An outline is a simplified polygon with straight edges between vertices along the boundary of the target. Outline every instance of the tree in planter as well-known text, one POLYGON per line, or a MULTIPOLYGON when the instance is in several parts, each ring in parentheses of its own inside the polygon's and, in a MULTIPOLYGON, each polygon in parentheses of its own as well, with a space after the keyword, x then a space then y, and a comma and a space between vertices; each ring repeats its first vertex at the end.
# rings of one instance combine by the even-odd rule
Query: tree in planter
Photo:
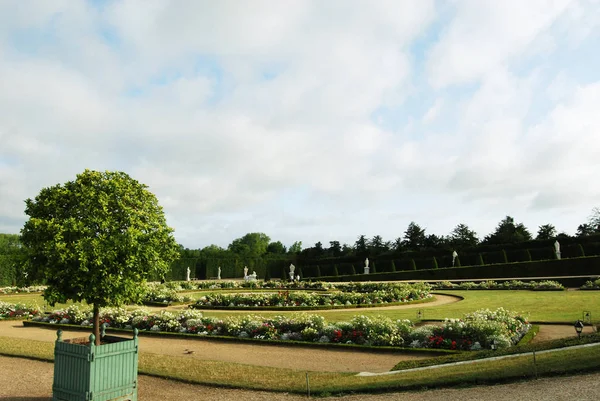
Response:
POLYGON ((47 287, 42 296, 51 306, 71 300, 77 302, 84 301, 93 306, 93 327, 96 345, 101 345, 99 311, 101 307, 122 305, 141 301, 145 281, 150 276, 164 277, 171 263, 178 256, 178 246, 172 235, 173 230, 167 226, 163 211, 156 198, 145 186, 122 172, 99 172, 86 170, 73 181, 42 189, 35 199, 27 199, 25 212, 29 217, 21 231, 21 240, 27 253, 26 268, 32 281, 38 280, 46 283, 47 287))

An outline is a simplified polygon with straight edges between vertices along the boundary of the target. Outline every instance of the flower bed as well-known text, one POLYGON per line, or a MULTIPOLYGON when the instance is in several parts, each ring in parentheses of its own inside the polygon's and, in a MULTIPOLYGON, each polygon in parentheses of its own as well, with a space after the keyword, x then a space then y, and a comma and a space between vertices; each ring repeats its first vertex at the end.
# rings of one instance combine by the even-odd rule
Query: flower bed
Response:
POLYGON ((174 281, 163 284, 166 287, 178 291, 189 291, 211 289, 281 289, 283 290, 288 289, 325 290, 333 288, 333 284, 318 281, 318 282, 299 281, 301 282, 275 281, 215 281, 174 281))
POLYGON ((11 286, 9 287, 1 287, 0 290, 0 295, 7 295, 23 293, 36 293, 41 292, 47 287, 45 286, 39 286, 21 287, 17 287, 11 286))
POLYGON ((466 290, 564 290, 564 286, 558 282, 550 280, 523 282, 519 280, 508 281, 500 283, 490 280, 477 283, 473 282, 466 282, 452 283, 448 281, 438 282, 432 285, 432 289, 437 290, 443 289, 466 290))
POLYGON ((393 283, 395 284, 379 285, 379 289, 368 292, 355 292, 355 286, 351 285, 335 287, 342 291, 330 294, 314 293, 303 293, 284 291, 272 294, 243 294, 208 294, 200 298, 190 307, 195 308, 220 307, 232 308, 249 307, 274 307, 278 308, 313 307, 335 307, 385 304, 390 303, 401 303, 425 300, 431 297, 429 291, 430 285, 422 283, 411 284, 393 283))
POLYGON ((37 305, 13 304, 0 301, 0 319, 26 319, 34 317, 40 315, 40 310, 37 305))
POLYGON ((193 300, 191 297, 179 295, 175 290, 167 287, 163 285, 148 284, 146 293, 142 302, 142 303, 147 304, 157 304, 166 305, 174 303, 179 303, 190 302, 193 300))
MULTIPOLYGON (((129 329, 136 328, 141 331, 167 332, 193 334, 201 336, 215 336, 282 341, 291 341, 348 344, 372 346, 400 346, 416 348, 475 350, 486 348, 494 341, 499 349, 516 344, 530 327, 525 318, 500 308, 496 311, 482 310, 465 315, 463 319, 446 320, 442 326, 425 326, 417 328, 408 320, 394 320, 381 316, 370 317, 359 315, 347 322, 327 322, 323 316, 302 313, 285 316, 264 317, 252 315, 231 316, 224 319, 213 317, 206 317, 199 311, 189 310, 178 312, 168 312, 152 313, 142 309, 129 312, 122 308, 103 308, 100 315, 101 323, 105 323, 110 327, 129 329)), ((81 309, 75 305, 66 309, 55 311, 49 315, 36 317, 32 320, 54 324, 72 324, 91 327, 92 310, 81 309)))
POLYGON ((600 278, 594 281, 588 280, 584 285, 579 288, 582 290, 600 290, 600 278))

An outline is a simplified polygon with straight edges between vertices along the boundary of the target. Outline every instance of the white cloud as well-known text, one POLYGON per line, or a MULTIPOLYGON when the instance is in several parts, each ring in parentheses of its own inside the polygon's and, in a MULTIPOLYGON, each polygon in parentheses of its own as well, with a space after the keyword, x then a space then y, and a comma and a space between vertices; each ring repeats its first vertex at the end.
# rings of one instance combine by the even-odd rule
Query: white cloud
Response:
POLYGON ((482 225, 476 228, 483 236, 507 213, 529 213, 533 219, 554 220, 538 210, 560 207, 572 220, 580 207, 587 216, 598 190, 589 184, 598 172, 593 156, 599 149, 591 133, 599 131, 593 115, 598 106, 597 87, 583 83, 567 69, 548 86, 543 78, 550 67, 540 60, 517 74, 510 65, 525 56, 562 52, 556 33, 571 33, 586 20, 586 30, 577 28, 577 44, 599 31, 587 14, 593 4, 588 1, 532 1, 525 4, 469 1, 456 2, 456 17, 444 23, 439 41, 422 45, 429 49, 426 72, 433 88, 414 80, 418 73, 413 46, 436 18, 435 1, 327 1, 258 1, 245 8, 236 1, 144 1, 108 2, 102 9, 87 3, 56 2, 0 3, 0 185, 0 231, 17 231, 23 220, 23 200, 47 186, 73 179, 84 168, 123 170, 150 186, 160 199, 180 241, 192 248, 214 242, 224 245, 246 232, 266 230, 271 237, 288 244, 301 239, 306 244, 336 240, 353 242, 358 234, 380 234, 389 239, 399 237, 412 219, 438 234, 444 234, 459 222, 482 225), (528 120, 538 92, 548 91, 551 113, 539 116, 537 126, 530 127, 528 120), (389 125, 375 116, 383 107, 398 111, 397 122, 389 125), (464 83, 476 88, 458 96, 446 88, 464 83), (572 184, 588 189, 572 196, 572 184), (419 104, 420 95, 434 103, 419 104))

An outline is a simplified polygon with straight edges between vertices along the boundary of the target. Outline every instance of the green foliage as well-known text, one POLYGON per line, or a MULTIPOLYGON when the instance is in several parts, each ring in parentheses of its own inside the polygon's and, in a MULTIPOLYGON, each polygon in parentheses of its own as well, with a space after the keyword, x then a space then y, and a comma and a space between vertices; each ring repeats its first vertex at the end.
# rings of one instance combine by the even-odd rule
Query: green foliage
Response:
POLYGON ((391 263, 391 270, 392 272, 396 272, 397 271, 396 266, 394 260, 392 260, 391 263))
POLYGON ((335 276, 339 276, 338 266, 336 265, 334 265, 333 268, 333 275, 335 276))
POLYGON ((100 172, 85 170, 76 180, 42 189, 35 199, 27 199, 25 212, 29 217, 22 230, 22 242, 27 252, 27 268, 31 278, 45 282, 48 286, 43 297, 52 305, 70 300, 77 302, 82 301, 99 306, 109 306, 140 301, 143 294, 143 284, 150 275, 164 275, 178 254, 178 247, 172 235, 172 229, 167 226, 163 211, 156 198, 146 187, 122 172, 100 172))
POLYGON ((586 257, 585 252, 583 246, 580 244, 578 244, 579 249, 580 253, 580 256, 584 257, 585 255, 586 257))
POLYGON ((270 243, 270 239, 265 233, 248 233, 242 237, 234 240, 228 247, 229 250, 237 254, 245 257, 254 258, 259 257, 265 254, 270 243))
POLYGON ((461 267, 461 263, 460 258, 458 255, 455 259, 455 263, 454 266, 457 267, 461 267))
POLYGON ((417 270, 417 267, 414 259, 411 259, 410 262, 411 270, 417 270))
POLYGON ((481 253, 478 254, 478 258, 479 262, 478 265, 483 265, 485 264, 481 253))
POLYGON ((438 269, 439 265, 438 267, 438 263, 436 258, 434 255, 433 260, 433 267, 434 269, 438 269))
POLYGON ((403 245, 407 248, 411 250, 418 250, 424 247, 426 238, 425 231, 419 225, 412 221, 407 228, 404 234, 404 240, 403 245))
POLYGON ((495 231, 489 235, 484 239, 483 243, 488 244, 503 244, 523 242, 531 240, 532 236, 527 229, 522 223, 516 224, 511 216, 506 216, 498 225, 495 231))
POLYGON ((538 232, 536 238, 538 240, 549 240, 555 237, 557 232, 556 233, 556 228, 551 224, 546 224, 539 227, 538 232))
POLYGON ((472 230, 465 224, 458 224, 451 233, 449 237, 449 242, 452 247, 456 249, 468 248, 477 246, 479 240, 476 233, 472 230))
POLYGON ((299 254, 302 250, 302 241, 296 241, 290 246, 288 252, 291 254, 299 254))
POLYGON ((504 263, 508 263, 508 259, 506 251, 503 248, 502 253, 503 257, 503 261, 504 263))
POLYGON ((8 286, 22 284, 25 278, 21 269, 24 255, 24 251, 19 240, 19 236, 15 234, 0 234, 0 286, 8 286))

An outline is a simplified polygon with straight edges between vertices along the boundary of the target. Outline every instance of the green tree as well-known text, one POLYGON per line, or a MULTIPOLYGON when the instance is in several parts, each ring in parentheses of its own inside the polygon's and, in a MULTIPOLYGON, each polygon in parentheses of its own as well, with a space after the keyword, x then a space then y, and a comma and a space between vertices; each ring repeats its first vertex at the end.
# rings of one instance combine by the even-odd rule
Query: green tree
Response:
POLYGON ((598 207, 594 207, 591 214, 588 219, 588 223, 591 227, 594 233, 600 233, 600 208, 598 207))
POLYGON ((267 247, 267 253, 276 254, 285 254, 286 252, 286 247, 279 241, 275 241, 277 242, 271 242, 267 247))
POLYGON ((361 235, 357 240, 355 243, 355 247, 354 248, 358 256, 363 256, 367 254, 368 254, 368 249, 367 240, 365 236, 366 235, 361 235))
POLYGON ((488 244, 500 244, 524 242, 533 239, 527 228, 522 223, 516 224, 511 216, 506 216, 498 225, 495 231, 484 239, 483 243, 488 244))
POLYGON ((27 199, 25 212, 29 217, 21 231, 21 240, 27 252, 27 267, 32 279, 42 279, 48 286, 42 296, 51 305, 70 301, 84 301, 93 306, 93 322, 96 345, 100 344, 99 308, 140 301, 144 291, 144 283, 149 276, 164 276, 173 260, 177 257, 179 248, 172 235, 173 230, 167 226, 163 210, 157 199, 145 186, 122 172, 100 172, 85 170, 76 180, 42 189, 35 199, 27 199))
POLYGON ((342 248, 340 242, 338 241, 330 241, 329 244, 330 244, 329 251, 333 257, 337 257, 341 256, 342 252, 342 248))
POLYGON ((578 226, 576 234, 577 237, 582 237, 586 236, 591 235, 594 233, 593 227, 589 224, 585 223, 578 226))
POLYGON ((302 250, 302 241, 296 241, 289 247, 288 252, 290 254, 299 254, 302 250))
POLYGON ((478 237, 476 232, 472 230, 465 224, 460 223, 451 232, 449 237, 449 241, 451 245, 454 249, 460 249, 474 247, 478 245, 479 241, 478 237))
POLYGON ((538 240, 548 240, 553 238, 556 237, 556 231, 557 233, 555 226, 551 224, 540 225, 536 238, 538 240))
POLYGON ((368 247, 371 251, 372 254, 377 255, 385 252, 389 250, 388 245, 387 243, 383 241, 383 238, 379 235, 375 235, 368 243, 368 247))
POLYGON ((257 258, 263 256, 267 252, 267 248, 270 242, 270 238, 264 233, 248 233, 242 237, 234 240, 228 247, 229 250, 241 256, 249 258, 257 258))
POLYGON ((407 228, 404 234, 404 238, 403 245, 410 249, 410 250, 417 251, 424 247, 426 238, 425 231, 419 225, 412 221, 407 228))
POLYGON ((15 234, 0 234, 0 286, 6 285, 7 286, 17 284, 23 281, 25 278, 20 268, 24 254, 24 251, 19 240, 19 235, 15 234))

